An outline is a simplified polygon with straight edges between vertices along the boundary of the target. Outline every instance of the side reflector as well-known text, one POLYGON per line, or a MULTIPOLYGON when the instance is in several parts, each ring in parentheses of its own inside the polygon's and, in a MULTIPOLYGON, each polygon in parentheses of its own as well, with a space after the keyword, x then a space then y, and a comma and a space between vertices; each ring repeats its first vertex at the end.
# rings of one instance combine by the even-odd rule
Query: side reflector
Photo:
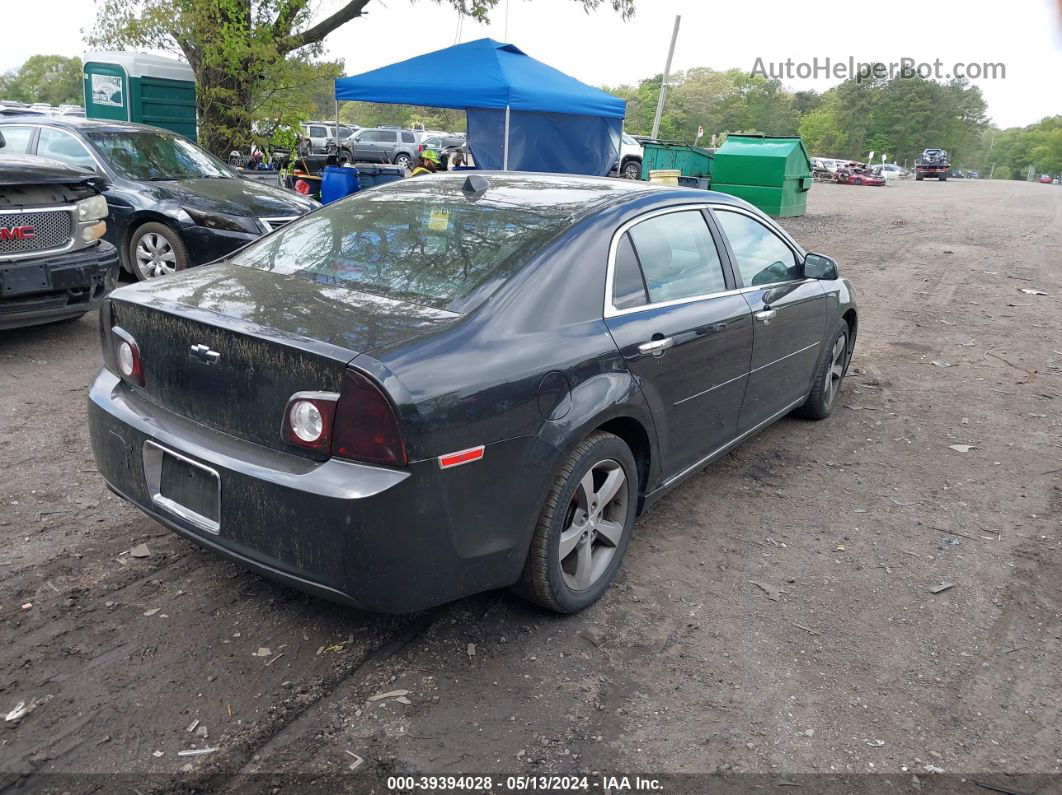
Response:
POLYGON ((443 455, 438 458, 440 469, 447 469, 483 459, 485 447, 481 445, 477 447, 443 455))

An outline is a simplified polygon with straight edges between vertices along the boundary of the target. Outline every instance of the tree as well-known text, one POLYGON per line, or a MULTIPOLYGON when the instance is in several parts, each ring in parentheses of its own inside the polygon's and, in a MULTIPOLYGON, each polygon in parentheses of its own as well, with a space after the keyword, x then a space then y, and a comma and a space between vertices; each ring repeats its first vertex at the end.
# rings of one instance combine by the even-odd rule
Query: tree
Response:
MULTIPOLYGON (((362 16, 372 0, 345 0, 331 14, 319 18, 312 0, 101 0, 96 26, 90 38, 91 45, 118 49, 141 48, 169 51, 183 55, 196 75, 199 134, 201 144, 219 156, 253 139, 252 127, 260 97, 270 91, 266 83, 313 65, 323 50, 323 40, 336 29, 362 16)), ((438 0, 477 20, 485 20, 500 0, 438 0)), ((634 13, 634 0, 573 0, 589 11, 606 3, 626 18, 634 13)))
POLYGON ((0 87, 5 98, 31 103, 43 102, 51 105, 70 104, 81 104, 83 99, 82 70, 81 60, 76 57, 69 58, 58 55, 34 55, 24 62, 21 67, 5 76, 0 87))

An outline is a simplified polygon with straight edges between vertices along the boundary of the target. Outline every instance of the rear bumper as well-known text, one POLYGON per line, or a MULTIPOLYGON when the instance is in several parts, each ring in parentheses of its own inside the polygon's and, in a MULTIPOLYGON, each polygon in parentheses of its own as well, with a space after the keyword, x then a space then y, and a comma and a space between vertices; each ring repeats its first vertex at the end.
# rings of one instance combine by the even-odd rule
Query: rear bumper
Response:
MULTIPOLYGON (((475 468, 468 466, 440 472, 434 460, 417 462, 399 470, 331 459, 322 463, 264 447, 211 430, 143 399, 109 371, 100 371, 89 390, 90 437, 97 466, 111 490, 174 531, 260 574, 314 594, 375 612, 406 613, 515 582, 523 567, 535 515, 508 509, 504 514, 474 501, 499 492, 492 484, 474 484, 475 468), (206 532, 152 501, 145 475, 143 448, 147 440, 216 470, 221 484, 219 533, 206 532)), ((540 470, 557 450, 534 437, 487 446, 506 480, 512 479, 531 492, 518 476, 540 470)))
POLYGON ((115 286, 119 268, 117 252, 113 246, 105 241, 101 241, 95 246, 58 255, 26 259, 0 261, 0 330, 35 325, 79 316, 98 307, 105 297, 115 286))

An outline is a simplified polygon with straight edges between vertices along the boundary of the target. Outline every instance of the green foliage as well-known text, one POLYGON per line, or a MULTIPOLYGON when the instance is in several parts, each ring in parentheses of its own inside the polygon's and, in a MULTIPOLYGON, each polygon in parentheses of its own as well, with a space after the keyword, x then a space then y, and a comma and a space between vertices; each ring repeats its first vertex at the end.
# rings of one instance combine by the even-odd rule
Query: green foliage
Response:
POLYGON ((0 94, 4 98, 30 103, 44 102, 54 106, 62 104, 83 104, 82 64, 80 58, 74 57, 69 58, 57 55, 36 55, 29 58, 17 69, 0 78, 0 94))
POLYGON ((423 125, 424 129, 431 129, 452 132, 464 131, 466 126, 466 113, 462 110, 403 105, 349 101, 342 104, 340 110, 341 121, 364 127, 374 127, 382 125, 397 125, 403 127, 423 125))
POLYGON ((975 162, 986 176, 994 168, 993 177, 1007 179, 1025 179, 1031 165, 1035 178, 1045 173, 1054 176, 1062 174, 1062 115, 1057 115, 1025 127, 991 131, 982 137, 975 162))

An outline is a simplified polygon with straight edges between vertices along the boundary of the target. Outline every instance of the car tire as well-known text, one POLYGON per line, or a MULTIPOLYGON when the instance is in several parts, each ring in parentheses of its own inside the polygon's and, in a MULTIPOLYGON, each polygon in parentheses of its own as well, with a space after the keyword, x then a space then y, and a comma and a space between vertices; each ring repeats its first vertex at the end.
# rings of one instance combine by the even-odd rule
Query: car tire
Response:
POLYGON ((939 177, 939 181, 944 182, 948 179, 947 175, 940 175, 939 177))
POLYGON ((404 169, 412 168, 412 158, 407 153, 400 153, 394 157, 394 164, 404 169))
POLYGON ((156 222, 147 222, 136 228, 130 239, 128 250, 128 258, 132 274, 140 281, 167 275, 186 269, 189 264, 187 249, 178 234, 167 225, 156 222))
POLYGON ((807 419, 821 420, 830 416, 836 404, 841 385, 850 359, 848 324, 843 319, 834 334, 816 374, 812 389, 805 403, 797 409, 795 413, 807 419))
POLYGON ((549 491, 535 529, 522 577, 512 589, 526 599, 552 611, 569 614, 581 611, 595 602, 609 586, 621 564, 631 537, 637 508, 638 469, 629 447, 613 434, 597 431, 577 445, 558 472, 549 491), (588 486, 595 490, 588 494, 588 486))
POLYGON ((915 181, 923 181, 924 177, 923 175, 916 175, 915 179, 917 180, 915 181))
POLYGON ((620 176, 626 179, 636 180, 641 178, 642 165, 640 160, 630 159, 623 163, 620 176))

